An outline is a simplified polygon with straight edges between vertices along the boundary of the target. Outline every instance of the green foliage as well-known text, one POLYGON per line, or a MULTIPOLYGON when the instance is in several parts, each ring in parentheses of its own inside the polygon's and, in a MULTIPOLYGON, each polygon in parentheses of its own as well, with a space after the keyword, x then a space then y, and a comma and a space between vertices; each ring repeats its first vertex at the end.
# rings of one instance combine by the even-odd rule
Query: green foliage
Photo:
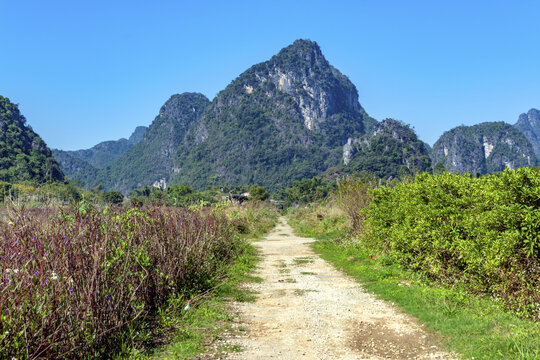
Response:
POLYGON ((372 176, 367 175, 362 178, 357 178, 351 177, 343 179, 339 181, 335 195, 337 205, 346 212, 349 218, 349 226, 351 234, 355 235, 359 235, 363 233, 364 221, 366 217, 366 210, 371 200, 370 190, 376 186, 376 178, 372 176))
POLYGON ((440 175, 446 172, 446 169, 443 163, 439 161, 439 162, 436 163, 433 170, 433 174, 438 175, 440 175))
POLYGON ((399 259, 396 255, 375 249, 362 241, 347 238, 347 224, 345 215, 336 208, 336 203, 329 202, 324 205, 296 209, 289 213, 290 223, 298 231, 305 236, 314 236, 321 240, 314 243, 315 250, 326 260, 360 282, 365 289, 377 295, 380 299, 392 302, 405 312, 417 318, 445 345, 460 358, 489 360, 496 359, 538 359, 540 346, 540 327, 537 322, 522 319, 501 309, 501 303, 497 299, 479 296, 471 296, 466 286, 455 284, 451 286, 442 286, 426 280, 422 273, 407 270, 399 266, 399 259), (332 227, 327 224, 337 224, 332 227))
POLYGON ((32 206, 58 204, 67 204, 78 201, 86 195, 89 200, 94 200, 95 194, 89 193, 84 191, 72 183, 49 183, 36 185, 32 182, 25 182, 12 184, 0 182, 0 198, 4 203, 28 205, 32 206))
POLYGON ((0 202, 4 202, 6 198, 8 198, 11 196, 13 187, 12 184, 6 182, 0 181, 0 202))
POLYGON ((540 168, 524 168, 517 170, 507 170, 499 174, 476 178, 445 173, 441 175, 419 175, 414 182, 388 187, 381 187, 373 191, 373 200, 368 210, 367 223, 371 235, 369 241, 377 247, 395 255, 404 266, 421 272, 433 279, 449 283, 464 283, 476 292, 482 292, 500 297, 511 308, 525 316, 537 318, 540 314, 540 296, 537 291, 540 284, 540 177, 540 168))
POLYGON ((294 204, 306 204, 320 201, 326 198, 331 191, 335 188, 335 183, 320 177, 316 177, 309 179, 304 179, 294 182, 292 186, 281 190, 276 191, 275 198, 281 200, 285 201, 285 208, 294 204))
POLYGON ((6 97, 0 96, 0 181, 13 182, 29 181, 37 183, 64 181, 64 176, 60 170, 59 165, 53 157, 51 151, 40 137, 33 131, 31 127, 26 125, 26 119, 20 113, 18 107, 14 104, 6 97))
POLYGON ((266 200, 271 196, 264 186, 251 185, 248 190, 250 194, 250 200, 258 200, 262 201, 266 200))

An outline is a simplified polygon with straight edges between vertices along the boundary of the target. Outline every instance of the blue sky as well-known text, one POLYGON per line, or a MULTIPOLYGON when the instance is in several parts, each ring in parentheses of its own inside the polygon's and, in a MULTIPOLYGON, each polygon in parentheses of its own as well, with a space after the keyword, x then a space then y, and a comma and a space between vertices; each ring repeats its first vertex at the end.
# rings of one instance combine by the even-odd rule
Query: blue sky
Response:
POLYGON ((432 145, 444 131, 463 124, 470 125, 486 121, 503 121, 515 123, 519 114, 540 106, 540 1, 338 1, 303 0, 287 1, 137 1, 55 1, 0 0, 0 93, 19 105, 28 122, 50 147, 70 150, 90 147, 101 141, 128 137, 136 125, 150 125, 163 103, 173 94, 193 91, 202 93, 211 99, 241 73, 252 65, 266 60, 296 39, 305 38, 317 41, 328 61, 351 79, 358 89, 360 102, 369 114, 379 120, 390 116, 412 125, 421 139, 432 145))

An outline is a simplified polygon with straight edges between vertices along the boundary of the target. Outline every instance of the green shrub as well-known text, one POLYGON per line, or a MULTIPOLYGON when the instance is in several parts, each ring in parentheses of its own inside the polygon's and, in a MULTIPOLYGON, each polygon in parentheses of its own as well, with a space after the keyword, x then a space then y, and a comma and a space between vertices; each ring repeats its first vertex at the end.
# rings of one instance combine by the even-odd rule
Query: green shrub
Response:
POLYGON ((396 254, 401 263, 410 268, 423 272, 430 278, 449 283, 467 283, 472 289, 502 297, 510 307, 515 308, 529 316, 538 316, 540 296, 536 290, 540 284, 540 168, 523 168, 518 170, 507 170, 502 173, 475 178, 468 175, 458 175, 447 173, 437 175, 421 174, 413 182, 390 187, 380 187, 372 192, 373 199, 368 209, 366 223, 371 235, 365 239, 372 245, 391 253, 396 254))

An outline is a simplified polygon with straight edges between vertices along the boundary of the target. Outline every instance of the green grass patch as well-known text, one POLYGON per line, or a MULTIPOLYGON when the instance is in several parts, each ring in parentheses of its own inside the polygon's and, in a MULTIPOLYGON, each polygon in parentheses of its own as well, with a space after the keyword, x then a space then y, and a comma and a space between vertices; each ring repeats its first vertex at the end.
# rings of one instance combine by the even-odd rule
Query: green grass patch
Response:
POLYGON ((318 292, 318 290, 308 289, 295 289, 294 292, 295 295, 300 296, 307 294, 305 293, 314 292, 318 292))
POLYGON ((317 275, 316 273, 307 271, 303 271, 299 273, 302 275, 317 275))
POLYGON ((314 261, 313 257, 299 257, 293 259, 293 264, 297 266, 306 264, 311 263, 315 262, 314 261))
POLYGON ((427 325, 427 329, 438 335, 442 345, 468 359, 540 359, 540 328, 538 324, 517 318, 501 309, 502 305, 491 299, 471 296, 463 290, 427 284, 425 279, 420 279, 413 273, 402 270, 393 259, 383 256, 374 255, 367 249, 358 244, 344 245, 329 241, 319 241, 313 244, 315 251, 336 267, 361 282, 368 291, 378 296, 380 299, 393 302, 405 312, 411 314, 427 325))

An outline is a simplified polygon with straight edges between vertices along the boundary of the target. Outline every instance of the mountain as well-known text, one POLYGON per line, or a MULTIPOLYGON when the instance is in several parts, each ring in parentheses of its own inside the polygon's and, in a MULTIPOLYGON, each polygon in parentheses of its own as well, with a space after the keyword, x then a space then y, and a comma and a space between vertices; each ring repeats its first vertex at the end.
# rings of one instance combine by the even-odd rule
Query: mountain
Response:
POLYGON ((432 147, 432 164, 442 163, 448 171, 459 173, 467 172, 473 174, 479 173, 483 174, 501 171, 507 168, 516 168, 537 165, 537 160, 532 145, 523 134, 512 125, 502 122, 487 122, 472 126, 460 126, 444 133, 432 147))
POLYGON ((60 163, 62 169, 69 178, 76 174, 70 172, 70 164, 63 162, 71 158, 81 159, 93 167, 98 168, 103 168, 113 163, 128 150, 142 140, 147 128, 144 126, 138 126, 129 138, 129 139, 122 138, 118 140, 105 141, 98 144, 89 149, 84 149, 72 151, 66 151, 57 149, 53 149, 53 154, 60 163))
POLYGON ((25 117, 21 115, 17 105, 10 102, 8 98, 0 96, 0 181, 12 182, 29 181, 39 183, 59 181, 64 181, 64 176, 58 164, 52 155, 51 151, 40 137, 26 123, 25 117))
POLYGON ((387 120, 379 123, 368 115, 358 101, 358 92, 350 80, 326 60, 317 43, 309 40, 297 40, 267 61, 252 66, 237 77, 210 102, 204 95, 196 93, 173 95, 162 107, 140 142, 129 149, 114 162, 101 169, 81 162, 70 154, 63 154, 62 162, 68 169, 84 174, 84 179, 79 179, 88 187, 102 184, 106 190, 117 190, 127 193, 132 189, 150 185, 162 186, 184 183, 199 189, 215 185, 259 184, 271 190, 289 186, 296 180, 308 178, 341 166, 343 172, 372 171, 382 177, 396 176, 402 172, 418 172, 429 168, 429 159, 425 146, 408 127, 394 120, 387 120), (348 164, 344 164, 344 146, 350 146, 348 164))
POLYGON ((540 111, 534 108, 529 110, 526 114, 524 113, 520 115, 517 122, 514 126, 523 133, 532 145, 537 158, 540 159, 540 111))
POLYGON ((342 147, 350 137, 363 135, 367 127, 372 127, 376 121, 369 117, 359 103, 357 90, 347 77, 330 65, 315 42, 307 40, 297 40, 267 61, 253 66, 240 75, 215 98, 198 121, 191 126, 176 158, 178 172, 172 181, 190 184, 198 188, 210 185, 255 183, 273 189, 289 185, 296 180, 316 175, 341 161, 342 147))
POLYGON ((158 114, 144 135, 141 141, 129 150, 113 164, 101 173, 101 182, 108 188, 112 188, 125 192, 129 190, 160 182, 163 178, 167 183, 179 170, 174 162, 180 147, 184 144, 187 131, 192 125, 198 121, 210 102, 205 96, 199 93, 185 93, 174 95, 162 106, 158 114))
POLYGON ((94 183, 98 178, 99 169, 91 165, 86 161, 80 158, 73 156, 70 151, 65 151, 54 149, 53 148, 52 153, 54 157, 59 164, 61 169, 68 179, 78 181, 84 186, 87 186, 94 183))
POLYGON ((368 172, 382 178, 395 177, 405 174, 411 174, 431 171, 431 162, 428 145, 419 140, 413 130, 408 126, 394 119, 386 119, 375 125, 373 132, 364 135, 358 138, 349 138, 347 142, 343 147, 343 165, 337 169, 349 174, 361 172, 368 172))

